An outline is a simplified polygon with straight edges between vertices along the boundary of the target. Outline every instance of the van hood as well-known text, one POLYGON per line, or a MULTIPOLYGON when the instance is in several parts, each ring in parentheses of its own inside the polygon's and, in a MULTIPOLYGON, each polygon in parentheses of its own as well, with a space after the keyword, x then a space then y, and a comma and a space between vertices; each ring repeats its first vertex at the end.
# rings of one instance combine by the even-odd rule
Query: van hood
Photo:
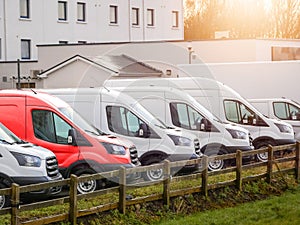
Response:
POLYGON ((44 160, 49 157, 55 157, 55 154, 51 151, 47 149, 40 146, 34 145, 30 143, 25 143, 23 144, 11 144, 13 145, 8 144, 4 144, 6 149, 9 151, 13 152, 17 152, 23 154, 31 155, 36 156, 44 160))
POLYGON ((225 129, 231 129, 240 131, 244 132, 248 134, 250 133, 249 130, 246 129, 238 125, 230 123, 225 123, 227 124, 224 124, 225 129))
POLYGON ((127 148, 129 148, 133 146, 134 146, 133 142, 132 142, 129 140, 125 138, 119 137, 112 135, 108 134, 110 135, 106 135, 96 136, 96 138, 101 142, 106 142, 114 144, 123 146, 127 148))

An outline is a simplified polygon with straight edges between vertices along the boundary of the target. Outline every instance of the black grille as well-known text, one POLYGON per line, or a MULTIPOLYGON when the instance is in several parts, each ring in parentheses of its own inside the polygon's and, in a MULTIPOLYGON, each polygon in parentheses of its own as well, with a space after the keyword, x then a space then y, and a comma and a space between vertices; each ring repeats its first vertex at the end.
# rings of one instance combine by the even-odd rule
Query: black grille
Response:
POLYGON ((139 165, 140 163, 138 159, 138 154, 137 150, 135 146, 133 146, 129 148, 130 155, 131 159, 131 162, 135 165, 139 165))
POLYGON ((54 157, 50 157, 46 159, 46 167, 48 176, 52 178, 58 177, 60 176, 58 168, 58 163, 56 157, 52 156, 54 157))
POLYGON ((195 139, 194 142, 195 153, 198 155, 202 155, 200 153, 200 143, 198 139, 195 139))

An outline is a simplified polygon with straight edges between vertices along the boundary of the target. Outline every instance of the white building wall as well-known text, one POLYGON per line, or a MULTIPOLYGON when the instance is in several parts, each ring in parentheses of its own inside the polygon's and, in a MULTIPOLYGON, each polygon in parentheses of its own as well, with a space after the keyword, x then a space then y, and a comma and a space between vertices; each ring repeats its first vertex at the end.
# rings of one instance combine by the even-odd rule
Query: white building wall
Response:
POLYGON ((5 58, 4 41, 5 43, 4 36, 4 0, 0 0, 0 61, 4 59, 5 58))
POLYGON ((85 41, 88 43, 103 43, 120 42, 170 40, 183 40, 184 36, 183 29, 184 31, 182 0, 158 0, 154 1, 142 0, 82 0, 78 1, 70 0, 63 0, 67 2, 67 21, 58 21, 58 0, 30 0, 30 19, 21 19, 20 15, 19 0, 0 0, 0 34, 2 45, 6 44, 7 52, 7 57, 2 57, 2 61, 9 61, 16 60, 21 57, 21 48, 20 43, 21 39, 31 39, 31 59, 36 60, 38 57, 36 45, 43 44, 56 44, 60 41, 66 41, 69 43, 78 43, 78 41, 85 41), (86 22, 77 22, 77 2, 86 2, 86 22), (147 8, 153 8, 155 11, 155 27, 149 27, 145 21, 147 8), (133 6, 140 8, 140 26, 132 26, 131 10, 133 6), (110 24, 110 5, 114 5, 118 7, 118 24, 110 24), (172 10, 178 10, 180 15, 178 28, 172 28, 172 10))

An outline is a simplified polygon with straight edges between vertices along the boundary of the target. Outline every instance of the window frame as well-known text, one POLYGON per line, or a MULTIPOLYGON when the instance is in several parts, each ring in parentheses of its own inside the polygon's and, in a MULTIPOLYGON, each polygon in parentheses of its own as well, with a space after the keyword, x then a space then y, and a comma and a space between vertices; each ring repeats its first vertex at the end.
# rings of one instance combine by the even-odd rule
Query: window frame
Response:
POLYGON ((29 39, 21 39, 21 59, 31 59, 31 40, 29 39), (27 43, 26 50, 26 52, 24 52, 24 49, 25 45, 24 47, 23 43, 27 43), (28 54, 23 54, 26 53, 28 54), (25 55, 27 56, 22 56, 25 55))
POLYGON ((67 14, 68 10, 68 2, 66 1, 58 1, 58 21, 67 21, 68 19, 68 12, 67 14), (63 14, 62 16, 64 17, 61 17, 60 12, 60 7, 61 3, 63 6, 63 14))
POLYGON ((148 8, 147 11, 147 26, 150 27, 154 27, 155 25, 155 17, 154 19, 155 15, 155 10, 152 8, 148 8))
POLYGON ((140 8, 136 7, 132 7, 132 14, 131 12, 132 20, 132 25, 135 26, 139 26, 140 24, 140 14, 139 16, 140 12, 140 8))
POLYGON ((86 22, 86 3, 84 2, 77 2, 77 22, 86 22), (80 12, 82 14, 82 18, 79 17, 80 12))
POLYGON ((173 10, 172 13, 172 28, 179 28, 179 11, 173 10))
POLYGON ((293 119, 292 116, 292 111, 291 107, 297 110, 297 112, 295 112, 295 117, 299 112, 300 114, 300 108, 295 105, 287 102, 281 101, 277 101, 272 103, 274 114, 276 117, 282 120, 300 120, 297 118, 298 119, 293 119), (278 116, 278 110, 277 112, 275 105, 278 104, 282 104, 284 105, 284 109, 286 114, 286 117, 284 118, 278 116))
POLYGON ((30 17, 30 0, 19 0, 20 12, 19 11, 20 15, 20 18, 23 19, 29 19, 30 17), (23 5, 24 3, 24 8, 22 7, 23 5))
POLYGON ((118 23, 118 6, 116 5, 109 5, 109 23, 112 25, 117 25, 118 23), (112 14, 113 12, 113 16, 112 14))
POLYGON ((204 116, 194 108, 191 106, 185 103, 179 102, 170 102, 169 104, 171 116, 172 118, 172 124, 175 126, 190 130, 197 131, 199 131, 199 128, 198 128, 196 123, 199 118, 200 120, 200 121, 206 117, 204 116), (180 120, 182 117, 182 113, 180 117, 178 105, 184 107, 185 112, 187 121, 184 121, 180 120), (192 115, 193 117, 195 112, 198 116, 198 118, 196 119, 191 117, 192 115), (184 124, 181 122, 188 122, 188 124, 184 124))

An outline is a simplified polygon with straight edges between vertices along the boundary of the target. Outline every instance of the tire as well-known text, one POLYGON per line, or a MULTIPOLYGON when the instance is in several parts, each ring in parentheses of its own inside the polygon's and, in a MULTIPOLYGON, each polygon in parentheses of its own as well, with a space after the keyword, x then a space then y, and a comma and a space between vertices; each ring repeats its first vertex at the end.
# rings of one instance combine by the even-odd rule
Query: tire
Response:
MULTIPOLYGON (((10 197, 5 195, 0 195, 0 209, 2 209, 10 206, 10 197)), ((0 189, 7 188, 4 184, 0 183, 0 189)))
MULTIPOLYGON (((143 175, 144 180, 149 181, 157 181, 163 179, 164 174, 163 168, 159 169, 151 170, 147 170, 143 175)), ((155 157, 146 159, 143 164, 144 165, 150 165, 160 163, 165 159, 161 156, 157 156, 155 157)))
MULTIPOLYGON (((84 182, 80 182, 77 187, 77 192, 80 194, 85 194, 93 192, 101 187, 102 182, 95 179, 84 182)), ((81 169, 74 172, 75 175, 79 177, 80 176, 88 175, 96 173, 92 170, 87 168, 88 169, 81 169)))
MULTIPOLYGON (((209 161, 208 164, 208 170, 213 171, 218 171, 224 168, 225 167, 225 163, 224 160, 222 160, 218 159, 218 160, 209 161)), ((213 156, 215 155, 209 155, 209 157, 213 156)))
MULTIPOLYGON (((224 148, 217 146, 218 147, 208 146, 206 148, 202 150, 203 152, 203 154, 207 155, 209 157, 220 155, 227 154, 227 152, 224 148)), ((208 170, 211 171, 218 171, 226 167, 227 163, 228 162, 222 159, 218 159, 218 160, 209 161, 208 164, 208 170)))
MULTIPOLYGON (((270 140, 265 140, 267 141, 260 142, 257 144, 256 144, 255 148, 258 149, 265 148, 269 146, 269 145, 274 146, 275 144, 274 142, 270 140)), ((261 153, 256 155, 256 160, 259 162, 267 162, 268 160, 268 152, 264 152, 266 153, 261 153)))

